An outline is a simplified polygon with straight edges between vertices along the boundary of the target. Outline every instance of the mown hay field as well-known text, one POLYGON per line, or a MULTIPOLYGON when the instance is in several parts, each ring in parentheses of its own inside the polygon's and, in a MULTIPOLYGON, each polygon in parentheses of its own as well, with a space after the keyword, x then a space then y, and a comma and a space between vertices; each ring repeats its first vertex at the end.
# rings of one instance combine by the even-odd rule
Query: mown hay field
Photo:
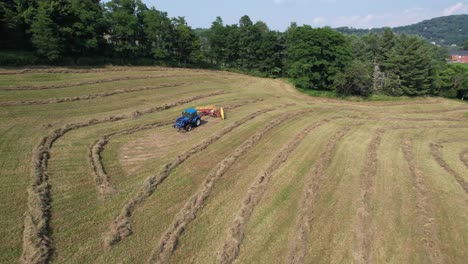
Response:
POLYGON ((419 98, 409 101, 379 102, 354 102, 308 97, 281 80, 256 78, 227 72, 149 67, 107 67, 91 69, 60 68, 0 69, 0 263, 337 263, 465 263, 468 258, 468 107, 466 103, 439 98, 419 98), (225 106, 227 120, 205 117, 202 125, 190 132, 180 133, 170 126, 183 109, 202 105, 225 106))

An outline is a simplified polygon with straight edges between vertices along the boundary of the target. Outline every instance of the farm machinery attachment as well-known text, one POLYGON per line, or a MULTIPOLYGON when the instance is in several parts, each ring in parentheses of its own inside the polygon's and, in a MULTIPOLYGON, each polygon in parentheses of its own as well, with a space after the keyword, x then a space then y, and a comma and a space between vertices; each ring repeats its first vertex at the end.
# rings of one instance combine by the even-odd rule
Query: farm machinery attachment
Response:
POLYGON ((182 112, 182 116, 178 117, 174 123, 173 127, 179 130, 183 129, 186 131, 191 131, 194 127, 198 127, 201 123, 201 118, 204 116, 210 116, 216 118, 220 118, 224 120, 225 116, 224 114, 224 110, 222 107, 210 106, 201 106, 203 107, 189 108, 182 112))

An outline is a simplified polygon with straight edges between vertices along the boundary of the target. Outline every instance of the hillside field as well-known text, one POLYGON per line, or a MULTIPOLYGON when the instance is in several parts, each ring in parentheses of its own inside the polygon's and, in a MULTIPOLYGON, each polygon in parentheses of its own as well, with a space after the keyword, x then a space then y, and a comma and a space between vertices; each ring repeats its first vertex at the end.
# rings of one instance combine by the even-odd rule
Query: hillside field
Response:
POLYGON ((331 263, 466 263, 468 253, 468 104, 459 101, 437 98, 417 98, 413 100, 385 102, 354 102, 311 97, 300 92, 282 80, 257 78, 228 72, 150 67, 106 67, 93 69, 73 68, 0 69, 0 263, 331 263), (202 105, 216 105, 225 107, 227 120, 204 117, 202 125, 189 132, 178 132, 171 126, 183 109, 202 105))

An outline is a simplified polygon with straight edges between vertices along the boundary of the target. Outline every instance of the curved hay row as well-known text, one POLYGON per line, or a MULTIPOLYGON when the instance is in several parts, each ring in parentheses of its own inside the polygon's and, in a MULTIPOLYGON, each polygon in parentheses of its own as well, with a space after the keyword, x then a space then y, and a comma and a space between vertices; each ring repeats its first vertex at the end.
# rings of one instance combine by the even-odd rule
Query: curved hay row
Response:
MULTIPOLYGON (((172 124, 174 120, 169 120, 165 121, 147 124, 145 124, 107 134, 96 140, 90 147, 88 151, 88 158, 94 173, 95 179, 97 185, 98 193, 104 198, 109 197, 116 189, 111 185, 109 177, 102 162, 101 154, 104 149, 105 145, 109 142, 110 138, 121 135, 128 135, 136 133, 143 130, 152 129, 172 124)), ((253 100, 248 100, 231 105, 226 106, 224 110, 230 110, 252 103, 258 102, 264 99, 251 99, 253 100)))
POLYGON ((223 176, 226 171, 242 156, 255 146, 263 137, 269 131, 293 117, 305 112, 306 111, 300 111, 300 112, 284 114, 269 123, 245 141, 238 147, 226 158, 217 164, 210 172, 206 178, 201 188, 198 192, 188 199, 184 206, 175 217, 172 223, 161 238, 159 243, 153 252, 149 261, 149 263, 167 263, 176 247, 178 239, 185 229, 196 217, 199 210, 205 205, 206 201, 210 195, 216 181, 223 176))
POLYGON ((92 81, 88 81, 75 83, 60 84, 54 85, 28 86, 19 86, 7 87, 0 90, 1 91, 20 91, 41 90, 58 89, 88 85, 105 83, 125 81, 131 81, 142 80, 155 79, 168 78, 172 77, 179 78, 195 77, 202 76, 201 74, 194 74, 192 75, 169 75, 147 76, 130 76, 113 78, 101 79, 92 81))
POLYGON ((182 83, 160 85, 158 86, 148 86, 133 88, 124 88, 111 91, 85 95, 80 96, 57 98, 51 98, 43 100, 19 101, 12 101, 0 102, 0 106, 11 106, 32 105, 39 105, 59 103, 67 102, 71 102, 85 100, 89 100, 102 97, 106 97, 121 94, 151 90, 173 87, 180 87, 178 86, 197 84, 193 82, 188 83, 184 82, 180 82, 182 83))
POLYGON ((430 193, 428 189, 422 172, 415 158, 413 150, 413 139, 407 136, 403 136, 401 139, 401 146, 405 159, 407 162, 413 179, 413 183, 416 190, 416 195, 418 215, 419 221, 422 228, 423 242, 427 253, 432 263, 444 263, 440 248, 440 243, 437 238, 438 229, 433 210, 430 200, 431 200, 430 193))
POLYGON ((374 181, 377 171, 378 153, 377 153, 381 143, 381 140, 385 130, 381 129, 377 129, 373 134, 373 136, 367 150, 365 162, 362 174, 360 178, 360 187, 361 191, 359 199, 359 205, 356 211, 356 228, 355 232, 356 242, 353 256, 356 263, 372 263, 370 254, 372 245, 372 232, 371 201, 371 197, 374 191, 374 181))
POLYGON ((61 128, 55 130, 51 132, 46 136, 42 138, 33 155, 32 183, 28 190, 28 209, 25 214, 23 237, 23 252, 20 261, 23 263, 47 263, 51 255, 51 242, 49 220, 50 222, 50 187, 48 181, 47 167, 51 149, 54 142, 68 132, 77 129, 88 126, 121 120, 126 117, 111 117, 99 120, 91 120, 85 123, 68 124, 61 128))
POLYGON ((326 171, 330 165, 338 144, 350 129, 349 127, 344 127, 335 133, 328 142, 320 156, 320 159, 315 163, 310 172, 310 174, 307 178, 304 188, 300 204, 300 208, 301 208, 297 217, 294 229, 288 251, 286 262, 289 263, 304 263, 305 258, 307 251, 307 237, 310 232, 313 216, 312 214, 314 205, 321 190, 326 171))
MULTIPOLYGON (((74 130, 95 125, 100 124, 118 121, 124 119, 132 118, 132 114, 122 116, 113 116, 102 119, 94 119, 81 123, 75 123, 67 124, 61 128, 55 129, 42 138, 35 150, 33 154, 31 175, 32 179, 31 185, 28 189, 28 200, 27 204, 28 208, 25 214, 23 236, 23 251, 20 260, 23 263, 47 263, 52 253, 51 238, 51 232, 49 224, 50 218, 50 189, 47 172, 49 159, 51 150, 55 141, 67 133, 74 130)), ((199 99, 223 94, 223 92, 215 92, 209 94, 201 95, 156 107, 142 111, 145 113, 160 111, 199 99)))
POLYGON ((76 69, 71 68, 67 69, 61 68, 27 68, 22 70, 16 71, 10 71, 0 72, 0 75, 14 75, 25 74, 44 73, 48 74, 49 73, 55 74, 78 73, 76 74, 85 73, 93 73, 116 72, 126 72, 134 70, 140 71, 161 72, 168 71, 172 71, 172 68, 165 68, 149 67, 151 68, 141 67, 129 68, 125 67, 119 68, 115 68, 109 67, 111 68, 94 68, 82 69, 74 68, 76 69))
POLYGON ((320 122, 311 125, 305 128, 290 141, 278 154, 271 162, 267 169, 255 178, 242 202, 240 210, 237 213, 220 250, 218 253, 218 263, 232 263, 237 257, 239 253, 241 243, 242 243, 246 226, 256 206, 260 201, 267 188, 273 174, 286 162, 290 155, 299 145, 310 132, 324 123, 320 122))
POLYGON ((242 124, 250 120, 255 118, 261 114, 275 110, 277 108, 267 108, 253 113, 233 123, 217 133, 208 138, 199 144, 186 151, 179 155, 173 160, 165 165, 159 174, 148 177, 139 191, 128 201, 119 214, 110 225, 110 230, 104 237, 104 247, 109 248, 127 237, 133 233, 131 221, 134 212, 137 206, 141 205, 149 197, 153 194, 156 189, 172 172, 172 171, 190 157, 203 150, 242 124))
POLYGON ((36 90, 59 89, 73 87, 88 85, 115 82, 123 81, 138 80, 157 79, 174 77, 178 78, 199 77, 204 76, 200 74, 194 74, 192 75, 170 75, 148 76, 130 76, 111 78, 101 79, 97 80, 80 82, 76 83, 61 84, 53 85, 31 86, 16 86, 6 87, 0 91, 15 91, 36 90))
MULTIPOLYGON (((439 165, 441 167, 448 173, 453 176, 466 193, 468 193, 468 182, 465 181, 464 178, 451 168, 444 159, 442 154, 441 149, 443 146, 439 143, 430 142, 431 155, 439 165)), ((461 154, 460 157, 462 157, 461 154)))

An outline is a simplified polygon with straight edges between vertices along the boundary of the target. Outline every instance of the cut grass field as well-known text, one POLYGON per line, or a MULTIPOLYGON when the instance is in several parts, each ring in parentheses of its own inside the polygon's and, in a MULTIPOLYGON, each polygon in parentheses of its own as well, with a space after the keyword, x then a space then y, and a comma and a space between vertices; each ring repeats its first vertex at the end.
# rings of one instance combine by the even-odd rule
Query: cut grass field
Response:
POLYGON ((0 225, 0 263, 366 263, 465 263, 468 258, 468 123, 466 103, 438 98, 421 98, 396 101, 357 101, 308 96, 281 80, 258 78, 229 72, 148 67, 106 67, 84 69, 72 68, 0 69, 0 225), (226 107, 227 120, 205 117, 203 125, 187 133, 177 133, 170 125, 183 109, 199 105, 217 105, 226 107))

